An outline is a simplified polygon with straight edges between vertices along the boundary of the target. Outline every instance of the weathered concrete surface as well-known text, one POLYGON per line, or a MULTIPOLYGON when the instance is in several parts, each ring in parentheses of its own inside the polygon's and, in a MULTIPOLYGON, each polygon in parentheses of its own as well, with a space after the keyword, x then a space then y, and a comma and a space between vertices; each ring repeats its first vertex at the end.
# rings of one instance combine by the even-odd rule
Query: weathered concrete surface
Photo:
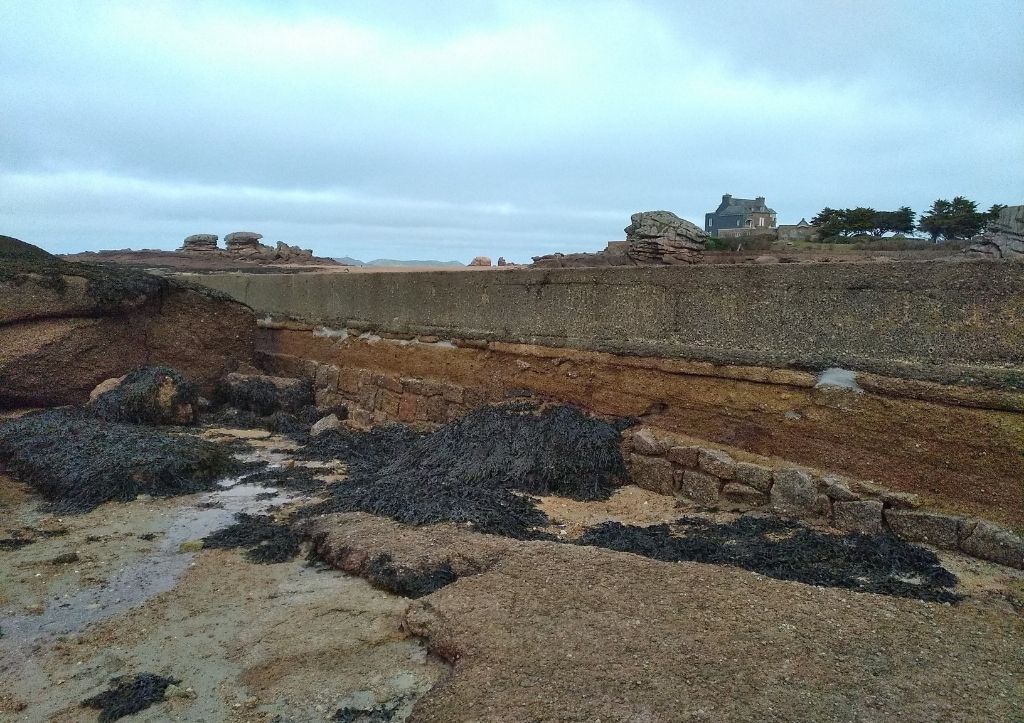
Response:
POLYGON ((797 265, 523 270, 489 273, 437 273, 260 275, 228 274, 190 277, 195 281, 226 292, 262 313, 391 333, 418 333, 717 362, 820 369, 836 366, 896 376, 1024 389, 1024 266, 994 263, 907 262, 896 264, 797 265))

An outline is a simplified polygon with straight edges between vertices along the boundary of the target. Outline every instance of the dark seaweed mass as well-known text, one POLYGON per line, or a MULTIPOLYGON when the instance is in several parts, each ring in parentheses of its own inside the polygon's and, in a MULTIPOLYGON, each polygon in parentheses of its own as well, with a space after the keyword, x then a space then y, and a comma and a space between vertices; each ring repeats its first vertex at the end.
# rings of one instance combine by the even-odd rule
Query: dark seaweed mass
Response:
POLYGON ((130 372, 116 388, 101 395, 89 407, 94 415, 104 420, 154 425, 174 423, 169 416, 180 405, 187 404, 196 409, 198 398, 198 388, 177 371, 168 367, 148 366, 130 372), (169 381, 173 386, 173 395, 169 400, 160 401, 161 388, 169 381))
POLYGON ((430 594, 455 581, 459 577, 447 560, 433 567, 413 568, 396 565, 390 554, 384 552, 371 560, 362 576, 374 586, 397 595, 410 598, 419 598, 430 594))
POLYGON ((661 561, 690 561, 735 566, 779 579, 797 581, 812 585, 834 587, 942 602, 954 602, 961 598, 948 589, 956 585, 958 578, 942 567, 934 552, 887 535, 870 536, 858 533, 835 535, 821 533, 796 522, 773 517, 743 516, 732 522, 721 524, 698 518, 684 517, 670 524, 640 527, 607 522, 588 529, 579 540, 580 544, 633 553, 661 561))
POLYGON ((111 680, 111 688, 81 702, 82 706, 101 710, 98 721, 105 723, 142 711, 154 704, 163 700, 167 687, 178 684, 182 681, 150 673, 140 673, 133 676, 118 677, 111 680))
POLYGON ((400 698, 394 701, 380 704, 371 708, 359 708, 350 706, 338 709, 330 720, 336 723, 390 723, 401 706, 405 698, 400 698))
POLYGON ((260 377, 252 377, 243 379, 224 380, 214 389, 213 400, 216 404, 224 404, 239 410, 251 412, 260 417, 266 417, 280 411, 295 412, 308 408, 313 402, 312 385, 308 380, 301 384, 280 388, 267 379, 260 377))
POLYGON ((247 549, 246 558, 253 562, 270 564, 284 562, 294 558, 300 551, 301 535, 286 523, 276 521, 272 516, 238 513, 235 523, 210 535, 203 539, 204 548, 236 549, 241 548, 247 549))
POLYGON ((364 433, 344 430, 322 434, 303 452, 309 459, 338 458, 348 462, 350 480, 330 488, 331 499, 310 509, 314 512, 362 511, 417 525, 444 522, 468 524, 475 530, 520 539, 547 537, 534 529, 547 525, 547 519, 528 494, 554 494, 583 500, 606 499, 627 475, 619 448, 619 432, 614 426, 567 405, 538 409, 533 404, 484 407, 422 436, 398 426, 380 427, 364 433))
POLYGON ((110 500, 128 501, 141 494, 168 496, 188 494, 213 488, 216 479, 236 470, 237 466, 224 447, 189 436, 171 434, 155 428, 98 420, 78 409, 53 409, 0 423, 0 460, 15 477, 33 487, 59 510, 67 512, 84 512, 110 500))

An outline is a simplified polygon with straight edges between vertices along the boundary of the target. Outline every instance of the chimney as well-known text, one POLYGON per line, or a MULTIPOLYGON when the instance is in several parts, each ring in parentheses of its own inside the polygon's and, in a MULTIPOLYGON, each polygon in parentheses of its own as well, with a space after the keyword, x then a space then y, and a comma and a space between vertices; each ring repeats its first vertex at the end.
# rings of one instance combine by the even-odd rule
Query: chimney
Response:
POLYGON ((728 203, 728 201, 732 198, 731 194, 723 194, 722 201, 724 203, 728 203))
POLYGON ((755 201, 759 204, 761 205, 765 205, 767 199, 763 196, 758 196, 760 197, 756 197, 755 201))

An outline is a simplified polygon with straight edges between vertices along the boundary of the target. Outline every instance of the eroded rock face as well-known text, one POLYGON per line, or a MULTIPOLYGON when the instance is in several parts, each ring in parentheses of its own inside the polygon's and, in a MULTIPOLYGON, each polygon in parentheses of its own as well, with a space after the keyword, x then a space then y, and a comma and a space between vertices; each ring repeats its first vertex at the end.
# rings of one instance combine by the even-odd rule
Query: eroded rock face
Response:
POLYGON ((470 262, 469 266, 484 267, 489 267, 492 265, 490 257, 485 256, 477 256, 470 262))
POLYGON ((0 408, 85 403, 98 383, 152 363, 173 367, 206 388, 241 362, 252 362, 256 326, 254 313, 247 307, 218 294, 194 288, 128 268, 64 262, 31 245, 11 239, 0 247, 0 408))
POLYGON ((645 264, 667 264, 696 263, 700 261, 708 236, 702 229, 668 211, 650 211, 632 214, 631 224, 624 229, 628 244, 626 254, 638 263, 645 264))
POLYGON ((1024 205, 1006 207, 1001 211, 998 218, 987 231, 976 238, 976 242, 966 250, 965 255, 970 258, 986 258, 1024 261, 1024 205))

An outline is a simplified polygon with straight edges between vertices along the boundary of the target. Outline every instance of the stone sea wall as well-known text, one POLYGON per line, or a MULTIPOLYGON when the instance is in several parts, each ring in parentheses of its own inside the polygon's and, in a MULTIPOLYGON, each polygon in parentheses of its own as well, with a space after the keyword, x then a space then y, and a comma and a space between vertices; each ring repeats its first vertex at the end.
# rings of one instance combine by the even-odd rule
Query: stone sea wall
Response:
POLYGON ((191 276, 191 280, 224 291, 259 312, 333 327, 550 346, 716 363, 819 370, 832 366, 899 377, 1004 389, 1024 389, 1024 265, 980 261, 972 263, 925 262, 606 268, 368 274, 216 274, 191 276))

